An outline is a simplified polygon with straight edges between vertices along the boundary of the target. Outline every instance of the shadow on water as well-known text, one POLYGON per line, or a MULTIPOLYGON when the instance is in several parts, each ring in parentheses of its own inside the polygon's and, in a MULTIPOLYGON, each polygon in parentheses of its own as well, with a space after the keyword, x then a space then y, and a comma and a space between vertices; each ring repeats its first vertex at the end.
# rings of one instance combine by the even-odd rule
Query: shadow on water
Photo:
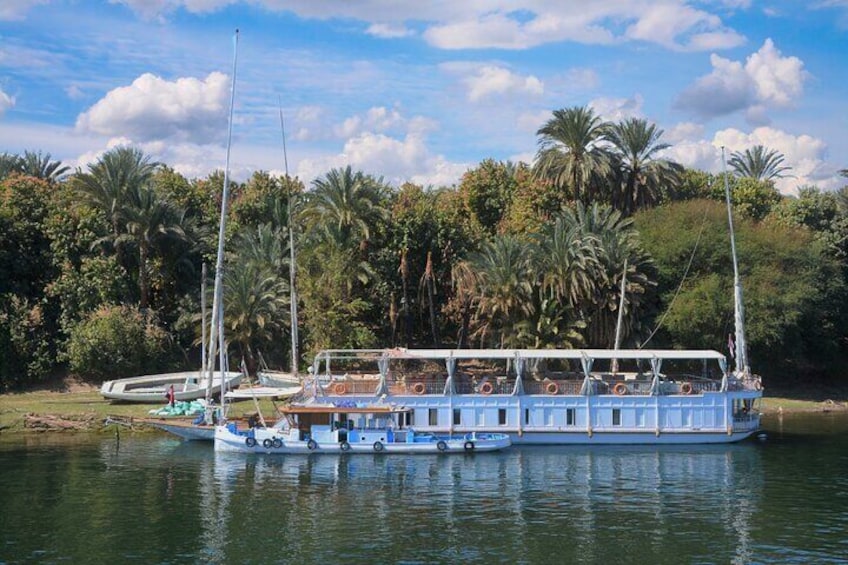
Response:
POLYGON ((137 560, 145 562, 584 562, 631 561, 665 563, 694 562, 835 562, 848 555, 844 533, 848 528, 848 485, 845 478, 848 418, 826 416, 765 420, 769 440, 719 446, 521 447, 494 454, 397 456, 357 455, 250 456, 213 452, 209 445, 153 437, 93 440, 89 443, 0 449, 0 497, 7 509, 0 518, 4 538, 0 561, 58 560, 118 562, 137 560))

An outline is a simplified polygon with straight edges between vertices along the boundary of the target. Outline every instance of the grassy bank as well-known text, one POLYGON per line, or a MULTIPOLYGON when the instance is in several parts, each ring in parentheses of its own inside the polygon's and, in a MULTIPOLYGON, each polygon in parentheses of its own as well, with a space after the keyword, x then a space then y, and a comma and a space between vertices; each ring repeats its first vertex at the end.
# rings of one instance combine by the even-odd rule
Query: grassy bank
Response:
MULTIPOLYGON (((73 384, 64 384, 55 388, 19 393, 0 394, 0 433, 6 434, 44 431, 27 427, 27 415, 62 418, 70 422, 79 422, 79 427, 92 431, 106 430, 104 423, 109 416, 125 418, 147 418, 149 410, 163 406, 164 402, 158 405, 138 404, 114 404, 103 399, 96 388, 89 385, 73 384)), ((767 390, 760 410, 765 413, 827 412, 848 410, 848 391, 812 391, 805 389, 803 394, 794 394, 790 391, 780 391, 774 394, 767 390)), ((256 412, 252 400, 234 404, 234 414, 241 415, 256 412)), ((258 405, 265 416, 274 414, 273 403, 263 399, 258 405)))
MULTIPOLYGON (((80 427, 88 431, 102 431, 106 429, 105 423, 108 417, 116 417, 124 419, 151 417, 149 413, 151 409, 160 408, 166 404, 142 404, 112 403, 103 399, 98 390, 93 387, 76 387, 76 390, 42 390, 19 393, 0 394, 0 433, 7 434, 30 432, 35 433, 45 431, 27 427, 27 416, 54 417, 70 422, 79 422, 80 427)), ((232 410, 235 415, 244 415, 256 411, 254 403, 250 401, 235 403, 232 410)), ((259 400, 259 408, 266 417, 274 413, 273 404, 267 400, 259 400)))

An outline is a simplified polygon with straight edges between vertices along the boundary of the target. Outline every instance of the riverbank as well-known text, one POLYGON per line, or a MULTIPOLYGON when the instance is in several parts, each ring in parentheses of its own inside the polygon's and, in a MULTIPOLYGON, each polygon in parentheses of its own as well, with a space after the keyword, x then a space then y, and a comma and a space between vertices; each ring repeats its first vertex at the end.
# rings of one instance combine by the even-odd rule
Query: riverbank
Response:
MULTIPOLYGON (((34 391, 0 394, 0 436, 19 433, 42 433, 48 431, 83 431, 94 432, 107 430, 107 419, 112 418, 128 423, 139 418, 151 418, 150 411, 165 406, 164 398, 162 404, 145 404, 113 403, 104 399, 96 386, 76 381, 68 381, 34 391)), ((257 409, 251 400, 235 403, 234 414, 240 416, 255 413, 257 409)), ((265 416, 275 413, 274 406, 270 400, 261 399, 258 406, 265 416)), ((155 430, 147 426, 133 426, 134 431, 155 430)))
MULTIPOLYGON (((103 399, 96 386, 76 381, 67 381, 38 390, 0 395, 0 434, 23 433, 42 433, 46 431, 103 431, 108 418, 113 417, 132 423, 133 419, 150 417, 149 411, 164 405, 137 404, 115 404, 103 399)), ((771 394, 767 391, 760 408, 764 414, 848 411, 848 390, 826 390, 812 391, 806 388, 803 394, 784 390, 771 394)), ((235 404, 236 415, 246 415, 257 411, 253 402, 246 401, 235 404)), ((266 416, 274 413, 274 406, 269 400, 261 400, 258 407, 266 416)))

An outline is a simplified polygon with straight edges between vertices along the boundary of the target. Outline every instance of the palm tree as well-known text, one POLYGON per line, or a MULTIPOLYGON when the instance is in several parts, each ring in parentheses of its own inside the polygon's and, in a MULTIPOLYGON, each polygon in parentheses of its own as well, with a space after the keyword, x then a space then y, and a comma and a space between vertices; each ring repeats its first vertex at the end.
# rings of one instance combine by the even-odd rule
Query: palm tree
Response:
POLYGON ((546 226, 537 237, 538 247, 536 262, 543 274, 541 281, 543 291, 548 293, 550 297, 572 308, 577 308, 580 304, 592 299, 595 294, 596 282, 602 273, 597 251, 596 237, 591 234, 585 234, 572 213, 566 212, 566 216, 560 216, 546 226))
POLYGON ((452 266, 451 273, 451 283, 453 294, 450 304, 457 312, 460 319, 460 326, 457 338, 457 349, 464 349, 468 343, 471 332, 472 316, 477 310, 477 306, 479 302, 481 282, 477 270, 467 261, 459 261, 452 266))
POLYGON ((618 210, 596 204, 588 208, 579 205, 573 210, 565 211, 563 221, 579 230, 584 237, 590 237, 594 245, 599 267, 594 279, 594 295, 577 307, 587 321, 586 340, 590 346, 609 347, 613 345, 618 310, 620 302, 620 283, 626 258, 627 264, 627 274, 625 292, 625 309, 623 335, 633 334, 639 327, 639 306, 648 287, 656 284, 647 277, 651 259, 641 248, 636 231, 630 218, 625 218, 618 210))
POLYGON ((513 345, 518 337, 518 325, 529 318, 534 310, 532 297, 536 283, 532 261, 533 245, 512 236, 499 236, 485 244, 480 252, 469 259, 469 263, 476 271, 479 278, 480 292, 478 303, 478 316, 484 321, 479 333, 482 340, 492 331, 496 332, 500 346, 513 345))
POLYGON ((534 172, 536 178, 552 182, 555 186, 568 190, 577 201, 589 202, 595 198, 602 179, 608 175, 611 169, 609 155, 602 145, 606 138, 608 126, 588 107, 573 107, 553 111, 553 117, 536 132, 540 137, 534 172))
POLYGON ((50 153, 42 154, 41 151, 36 152, 26 151, 21 161, 21 165, 23 173, 52 183, 56 183, 62 181, 70 170, 70 167, 63 165, 61 161, 51 161, 51 157, 50 153))
POLYGON ((151 181, 159 163, 151 161, 150 157, 143 154, 140 149, 129 147, 118 147, 103 154, 97 162, 89 166, 86 173, 79 171, 74 175, 73 182, 84 202, 103 213, 111 228, 113 236, 118 236, 121 232, 121 226, 127 210, 132 204, 131 200, 133 192, 146 185, 151 181))
POLYGON ((371 238, 371 226, 378 220, 386 218, 388 213, 382 203, 383 193, 382 181, 360 172, 354 173, 349 165, 344 169, 333 169, 326 174, 324 178, 313 181, 313 190, 310 197, 307 216, 314 217, 326 237, 335 241, 344 247, 351 247, 355 244, 363 248, 371 238))
POLYGON ((671 146, 660 141, 664 131, 643 119, 631 118, 609 126, 608 140, 612 144, 621 179, 613 193, 612 205, 626 215, 630 215, 637 210, 655 205, 663 198, 663 190, 676 186, 683 167, 671 161, 657 158, 657 154, 671 146))
POLYGON ((0 180, 2 180, 13 173, 22 172, 22 158, 18 155, 7 153, 5 152, 0 155, 0 180))
POLYGON ((733 152, 728 163, 738 176, 768 181, 785 177, 784 172, 792 169, 788 166, 782 166, 784 155, 776 150, 769 150, 761 145, 757 145, 752 148, 747 149, 743 152, 733 152))
POLYGON ((158 197, 151 186, 141 186, 133 189, 131 193, 131 205, 124 210, 124 227, 126 232, 116 237, 116 241, 133 242, 138 250, 138 278, 140 297, 139 307, 143 312, 149 305, 149 259, 152 247, 161 241, 169 239, 183 241, 187 239, 182 223, 182 215, 174 206, 158 197))
POLYGON ((281 327, 281 321, 286 317, 281 314, 289 307, 288 286, 285 279, 270 270, 250 261, 241 261, 224 271, 223 311, 226 334, 231 342, 238 344, 242 356, 246 361, 251 372, 255 366, 254 350, 270 342, 281 327))

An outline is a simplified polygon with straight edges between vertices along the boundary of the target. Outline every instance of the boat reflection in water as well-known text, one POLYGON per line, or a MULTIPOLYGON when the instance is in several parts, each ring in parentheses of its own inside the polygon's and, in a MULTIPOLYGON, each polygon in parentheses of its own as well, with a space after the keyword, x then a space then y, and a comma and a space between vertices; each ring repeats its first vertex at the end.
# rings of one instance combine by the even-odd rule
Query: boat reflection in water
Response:
POLYGON ((526 447, 484 457, 431 456, 403 457, 312 455, 267 458, 215 452, 212 473, 200 472, 207 558, 263 559, 273 554, 286 561, 335 562, 344 559, 451 561, 459 560, 544 561, 601 561, 630 553, 642 560, 668 561, 671 557, 725 562, 748 562, 751 558, 751 521, 759 506, 763 486, 759 447, 746 444, 736 446, 640 447, 526 447), (279 553, 268 553, 267 543, 279 553))

